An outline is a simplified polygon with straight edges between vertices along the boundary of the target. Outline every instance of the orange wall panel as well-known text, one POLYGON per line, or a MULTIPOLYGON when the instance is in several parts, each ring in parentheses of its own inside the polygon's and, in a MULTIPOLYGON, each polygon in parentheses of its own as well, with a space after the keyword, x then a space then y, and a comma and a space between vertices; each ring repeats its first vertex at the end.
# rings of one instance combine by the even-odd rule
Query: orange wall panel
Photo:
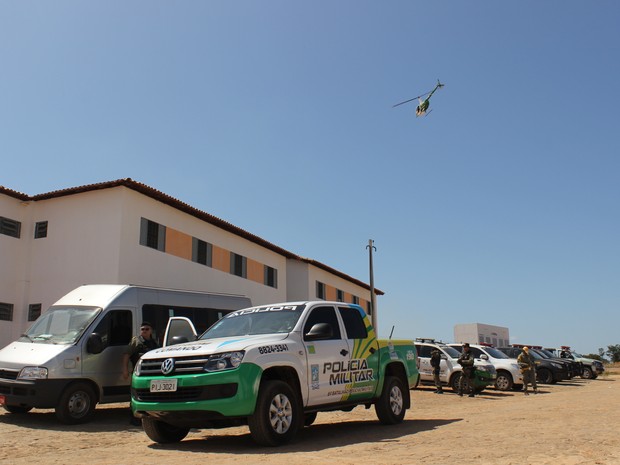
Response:
POLYGON ((247 279, 263 284, 264 280, 264 265, 254 260, 247 258, 246 264, 247 274, 247 279))
POLYGON ((190 260, 192 259, 192 236, 170 228, 166 228, 166 244, 165 242, 166 253, 182 258, 190 260))
POLYGON ((225 272, 230 273, 230 253, 228 250, 212 245, 212 262, 213 268, 225 272))

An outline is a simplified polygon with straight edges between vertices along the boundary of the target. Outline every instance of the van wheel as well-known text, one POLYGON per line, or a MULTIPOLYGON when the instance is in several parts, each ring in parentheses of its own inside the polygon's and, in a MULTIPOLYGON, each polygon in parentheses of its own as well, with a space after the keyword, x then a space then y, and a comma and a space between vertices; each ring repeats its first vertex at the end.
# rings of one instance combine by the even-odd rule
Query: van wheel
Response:
POLYGON ((303 421, 300 402, 297 395, 291 386, 281 380, 265 380, 261 384, 254 414, 248 418, 248 423, 252 437, 258 444, 266 446, 277 446, 291 441, 296 434, 303 421))
POLYGON ((94 391, 89 384, 79 382, 70 385, 64 390, 56 407, 55 412, 58 419, 62 422, 68 424, 78 424, 88 422, 93 413, 96 405, 96 397, 94 391))
POLYGON ((142 425, 145 432, 150 439, 158 443, 172 443, 179 442, 186 437, 189 432, 190 428, 177 427, 164 422, 145 417, 146 418, 142 418, 142 425))
POLYGON ((406 412, 405 405, 404 393, 409 391, 404 390, 402 381, 398 377, 390 376, 386 376, 382 393, 375 406, 376 413, 379 419, 382 424, 396 424, 402 422, 406 412))
POLYGON ((585 366, 584 365, 583 370, 581 377, 585 379, 593 379, 593 372, 591 368, 585 366))
POLYGON ((3 405, 3 408, 8 412, 14 414, 24 414, 29 412, 34 407, 26 406, 7 405, 3 405))
POLYGON ((503 391, 510 391, 513 387, 513 382, 512 377, 509 373, 503 372, 498 372, 495 384, 496 389, 503 391))
POLYGON ((550 370, 544 369, 540 369, 537 373, 537 378, 540 383, 547 384, 553 384, 554 378, 553 380, 553 375, 550 370))

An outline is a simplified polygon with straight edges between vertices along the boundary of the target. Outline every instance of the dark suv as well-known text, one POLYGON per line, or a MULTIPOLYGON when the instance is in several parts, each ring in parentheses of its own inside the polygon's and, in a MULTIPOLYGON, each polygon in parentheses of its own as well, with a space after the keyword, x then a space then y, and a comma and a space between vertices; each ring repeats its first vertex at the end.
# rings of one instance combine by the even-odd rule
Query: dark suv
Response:
MULTIPOLYGON (((536 368, 536 378, 538 382, 546 384, 553 384, 559 381, 569 379, 568 367, 564 364, 545 358, 531 349, 530 354, 534 360, 536 368)), ((504 347, 498 349, 507 355, 512 358, 517 358, 523 350, 519 347, 504 347)))

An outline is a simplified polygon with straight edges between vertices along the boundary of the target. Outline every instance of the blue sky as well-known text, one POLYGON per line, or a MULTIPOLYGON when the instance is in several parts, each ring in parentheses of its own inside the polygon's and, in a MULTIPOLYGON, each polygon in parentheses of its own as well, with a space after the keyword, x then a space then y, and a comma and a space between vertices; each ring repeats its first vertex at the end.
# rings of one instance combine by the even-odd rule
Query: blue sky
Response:
POLYGON ((367 282, 369 238, 375 240, 375 285, 386 293, 378 299, 380 335, 404 338, 433 337, 451 341, 454 324, 478 322, 509 327, 512 342, 552 345, 568 344, 585 353, 620 342, 620 89, 620 4, 616 1, 425 2, 415 1, 198 1, 14 2, 0 0, 0 152, 3 158, 0 185, 32 195, 75 186, 130 177, 254 233, 297 254, 317 260, 367 282), (415 105, 391 106, 433 88, 438 78, 447 85, 432 97, 430 116, 415 119, 415 105))

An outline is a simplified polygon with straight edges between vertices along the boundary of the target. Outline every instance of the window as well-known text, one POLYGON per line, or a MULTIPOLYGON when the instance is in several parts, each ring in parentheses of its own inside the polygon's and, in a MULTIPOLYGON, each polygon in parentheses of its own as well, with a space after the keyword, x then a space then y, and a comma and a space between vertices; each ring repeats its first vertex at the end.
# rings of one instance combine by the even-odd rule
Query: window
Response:
POLYGON ((192 261, 211 267, 212 267, 212 244, 206 242, 196 238, 193 238, 192 242, 192 261))
POLYGON ((367 329, 362 316, 357 309, 348 307, 340 307, 339 312, 344 323, 348 339, 363 339, 368 337, 367 329))
POLYGON ((237 254, 231 252, 230 257, 230 273, 243 278, 247 278, 247 260, 244 256, 237 254))
POLYGON ((337 301, 340 302, 344 302, 344 291, 337 289, 336 291, 337 297, 337 301))
POLYGON ((372 315, 372 304, 371 302, 367 302, 366 308, 366 312, 369 316, 372 315))
POLYGON ((358 305, 359 305, 359 297, 355 296, 352 296, 352 303, 358 305))
POLYGON ((321 282, 317 281, 316 282, 316 296, 317 298, 325 300, 326 296, 325 284, 321 282))
POLYGON ((41 310, 42 306, 39 302, 39 304, 31 304, 29 305, 28 316, 28 321, 35 321, 41 314, 41 310))
POLYGON ((132 337, 132 312, 129 310, 113 310, 108 313, 98 324, 94 332, 98 333, 101 337, 105 347, 112 346, 123 346, 128 345, 132 337))
POLYGON ((20 238, 21 226, 21 222, 13 220, 4 217, 0 217, 0 233, 11 237, 20 238))
POLYGON ((140 244, 160 251, 165 251, 165 240, 166 228, 162 225, 144 218, 141 218, 140 239, 140 244))
POLYGON ((41 221, 43 222, 38 222, 35 224, 35 228, 34 237, 35 239, 47 237, 48 221, 41 221))
POLYGON ((431 354, 433 348, 431 346, 421 345, 415 345, 418 356, 419 357, 426 357, 430 358, 431 354))
POLYGON ((277 288, 277 269, 273 268, 266 265, 264 267, 264 284, 271 287, 276 288, 277 288))
POLYGON ((13 319, 13 304, 5 303, 0 302, 0 320, 7 321, 12 321, 13 319))
POLYGON ((334 307, 318 307, 312 310, 304 326, 303 335, 307 334, 314 325, 318 323, 326 323, 332 328, 332 337, 328 338, 330 340, 334 340, 341 339, 340 328, 334 307))

